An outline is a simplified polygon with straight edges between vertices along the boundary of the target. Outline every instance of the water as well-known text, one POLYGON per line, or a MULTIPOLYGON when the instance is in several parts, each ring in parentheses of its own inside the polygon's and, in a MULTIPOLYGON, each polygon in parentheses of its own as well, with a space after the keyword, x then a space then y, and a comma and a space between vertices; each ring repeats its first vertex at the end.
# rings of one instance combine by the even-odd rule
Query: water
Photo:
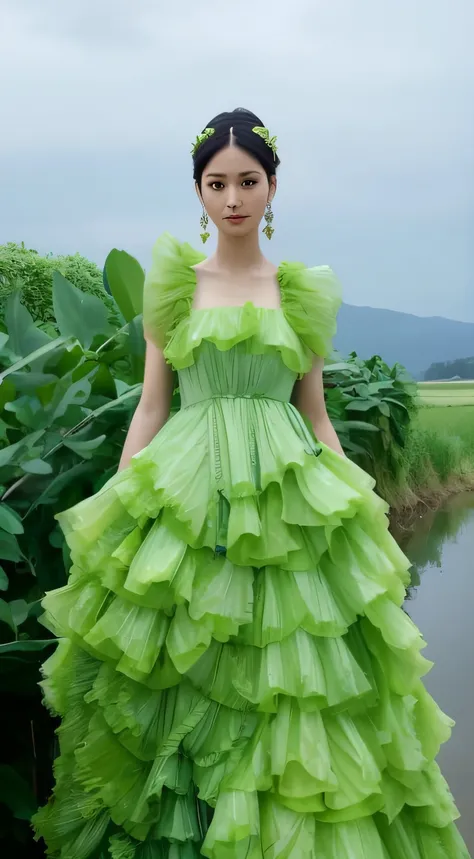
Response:
POLYGON ((459 827, 474 857, 474 749, 471 726, 474 709, 474 634, 474 493, 466 493, 453 498, 435 513, 428 513, 420 518, 412 533, 398 540, 414 565, 406 609, 414 621, 420 628, 428 645, 422 653, 435 662, 435 666, 425 679, 426 686, 437 702, 457 723, 450 741, 442 747, 438 760, 453 793, 462 816, 459 827))

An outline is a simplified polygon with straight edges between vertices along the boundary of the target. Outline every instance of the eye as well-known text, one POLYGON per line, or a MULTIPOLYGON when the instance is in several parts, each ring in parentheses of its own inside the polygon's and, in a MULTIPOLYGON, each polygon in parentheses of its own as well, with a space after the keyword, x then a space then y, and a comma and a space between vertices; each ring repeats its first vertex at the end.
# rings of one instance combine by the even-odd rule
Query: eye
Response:
POLYGON ((213 188, 212 189, 217 191, 222 189, 224 186, 222 182, 218 181, 214 181, 214 182, 209 183, 209 187, 213 188))
POLYGON ((257 180, 253 179, 247 179, 243 181, 242 185, 245 187, 252 187, 252 186, 257 184, 257 180))

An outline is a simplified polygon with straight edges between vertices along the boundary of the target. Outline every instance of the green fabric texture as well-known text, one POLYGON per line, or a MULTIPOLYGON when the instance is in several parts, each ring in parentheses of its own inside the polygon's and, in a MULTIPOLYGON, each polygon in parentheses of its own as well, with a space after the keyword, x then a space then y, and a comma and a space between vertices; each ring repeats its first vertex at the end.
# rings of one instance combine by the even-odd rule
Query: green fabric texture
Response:
POLYGON ((71 552, 72 564, 68 584, 45 595, 43 623, 61 639, 55 652, 44 664, 42 685, 46 705, 61 718, 53 795, 33 819, 36 837, 44 836, 50 856, 65 859, 304 859, 470 859, 454 823, 458 813, 435 759, 453 724, 426 691, 421 679, 432 665, 422 654, 423 638, 402 607, 410 564, 388 532, 387 505, 374 492, 374 481, 358 467, 315 440, 290 402, 294 381, 310 369, 313 354, 327 355, 335 329, 341 291, 331 270, 284 263, 278 270, 282 309, 269 311, 255 306, 192 310, 199 254, 166 235, 158 241, 145 289, 144 326, 179 373, 182 407, 147 446, 93 496, 57 515, 71 552))

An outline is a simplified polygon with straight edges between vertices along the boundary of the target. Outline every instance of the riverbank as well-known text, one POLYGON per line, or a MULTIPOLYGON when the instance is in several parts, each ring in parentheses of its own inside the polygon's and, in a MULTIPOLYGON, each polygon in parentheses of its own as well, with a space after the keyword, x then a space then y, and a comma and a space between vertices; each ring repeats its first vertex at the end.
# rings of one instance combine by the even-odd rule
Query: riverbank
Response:
POLYGON ((435 510, 449 497, 458 493, 474 489, 474 405, 457 405, 438 407, 426 406, 420 409, 403 455, 401 476, 397 483, 387 481, 381 492, 391 506, 391 522, 397 528, 409 529, 415 520, 427 510, 435 510))
POLYGON ((424 679, 428 690, 442 710, 457 722, 451 741, 441 746, 438 762, 454 796, 461 815, 458 825, 474 858, 474 819, 472 813, 472 774, 474 770, 474 748, 471 741, 471 715, 474 704, 474 688, 471 679, 474 669, 474 649, 472 645, 472 601, 474 593, 474 583, 472 573, 472 559, 474 551, 474 494, 458 494, 447 501, 434 513, 430 511, 419 517, 411 530, 394 535, 412 564, 410 585, 405 606, 406 611, 421 631, 428 645, 424 655, 435 663, 435 667, 424 679))

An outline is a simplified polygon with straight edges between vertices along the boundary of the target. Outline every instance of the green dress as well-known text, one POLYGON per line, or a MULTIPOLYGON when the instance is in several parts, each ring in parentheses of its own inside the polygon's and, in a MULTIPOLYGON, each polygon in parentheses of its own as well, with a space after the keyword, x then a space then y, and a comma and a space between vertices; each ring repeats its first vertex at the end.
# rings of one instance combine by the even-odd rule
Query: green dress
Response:
POLYGON ((295 381, 310 370, 313 354, 328 354, 341 298, 338 284, 330 268, 284 263, 278 268, 282 308, 234 307, 194 310, 195 270, 202 255, 166 234, 157 243, 144 294, 144 324, 179 374, 181 408, 147 446, 93 496, 57 515, 71 552, 72 564, 67 585, 49 592, 43 600, 44 622, 61 640, 43 667, 42 685, 48 707, 61 716, 54 794, 32 821, 54 857, 72 859, 358 859, 470 859, 454 823, 458 810, 434 759, 453 727, 420 681, 431 665, 421 654, 422 636, 402 608, 410 564, 388 532, 387 506, 373 491, 374 481, 357 466, 314 439, 290 399, 295 381))

